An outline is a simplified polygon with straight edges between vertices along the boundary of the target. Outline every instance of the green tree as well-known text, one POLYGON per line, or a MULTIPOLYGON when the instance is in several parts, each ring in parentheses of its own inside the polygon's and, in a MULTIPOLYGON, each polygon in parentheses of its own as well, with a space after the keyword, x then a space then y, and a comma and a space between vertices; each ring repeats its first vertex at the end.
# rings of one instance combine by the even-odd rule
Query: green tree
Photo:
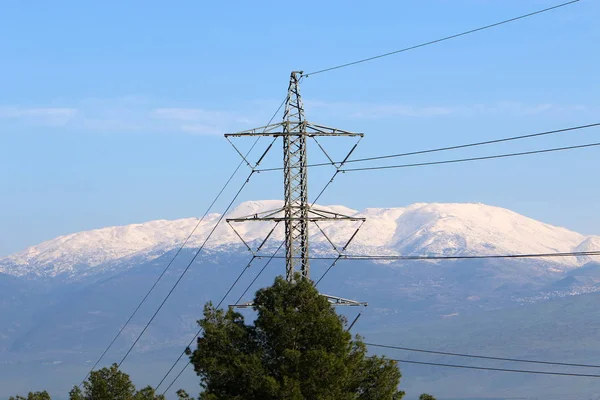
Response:
POLYGON ((129 375, 119 370, 118 365, 114 364, 110 367, 91 372, 88 380, 83 383, 83 392, 79 387, 75 386, 70 392, 70 400, 165 400, 164 396, 160 395, 156 395, 155 390, 149 386, 137 392, 134 385, 131 381, 129 375))
POLYGON ((421 397, 420 395, 419 400, 436 400, 436 398, 431 395, 424 393, 425 394, 421 394, 421 397))
POLYGON ((40 392, 29 392, 27 396, 28 397, 25 397, 18 395, 15 397, 11 396, 8 400, 51 400, 51 398, 47 391, 44 391, 40 392))
POLYGON ((191 400, 191 398, 187 392, 185 390, 181 389, 176 392, 176 393, 178 397, 178 400, 191 400))
POLYGON ((205 306, 204 318, 198 321, 204 332, 197 342, 197 349, 193 352, 188 349, 188 354, 204 390, 200 396, 200 400, 273 400, 277 399, 298 400, 308 399, 333 400, 399 400, 405 394, 397 389, 401 376, 396 362, 382 357, 368 357, 365 346, 360 337, 352 338, 345 328, 346 320, 337 314, 327 299, 320 295, 310 281, 298 278, 296 283, 289 283, 279 276, 273 286, 258 291, 252 304, 258 316, 252 325, 247 325, 242 315, 232 310, 225 311, 216 308, 210 303, 205 306))
POLYGON ((69 393, 69 399, 72 400, 83 400, 84 398, 83 394, 81 390, 78 386, 74 386, 72 390, 69 393))
POLYGON ((149 386, 147 386, 139 391, 134 395, 133 400, 164 400, 164 396, 160 395, 157 395, 155 389, 149 386))

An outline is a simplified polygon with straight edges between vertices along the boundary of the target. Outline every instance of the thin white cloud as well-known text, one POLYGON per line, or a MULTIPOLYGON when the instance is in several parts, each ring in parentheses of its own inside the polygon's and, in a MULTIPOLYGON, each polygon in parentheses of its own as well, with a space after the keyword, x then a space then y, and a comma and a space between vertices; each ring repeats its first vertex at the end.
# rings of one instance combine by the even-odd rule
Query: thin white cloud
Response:
MULTIPOLYGON (((232 111, 190 107, 170 107, 158 106, 153 102, 144 98, 132 96, 113 100, 88 99, 70 107, 42 107, 0 106, 0 129, 4 125, 54 129, 83 133, 89 132, 102 133, 180 133, 200 135, 214 135, 242 130, 262 125, 271 111, 271 103, 259 104, 255 102, 251 106, 252 110, 232 111)), ((432 105, 386 104, 351 102, 306 101, 307 114, 312 118, 324 121, 337 118, 348 119, 379 120, 399 118, 444 118, 450 116, 460 116, 464 117, 483 116, 592 116, 600 113, 600 107, 596 106, 543 103, 536 104, 508 101, 489 104, 457 105, 432 105)))
POLYGON ((402 104, 381 104, 349 102, 306 101, 306 108, 324 114, 338 115, 358 119, 379 119, 397 117, 427 117, 448 115, 454 113, 454 108, 446 106, 422 106, 402 104))
POLYGON ((76 107, 38 107, 0 106, 0 127, 6 123, 26 127, 41 127, 57 129, 68 131, 104 133, 181 133, 207 135, 221 134, 230 131, 246 129, 254 124, 260 125, 252 116, 235 112, 197 108, 158 107, 148 100, 143 98, 132 96, 114 100, 88 99, 80 102, 76 107))
POLYGON ((0 107, 0 119, 10 120, 23 122, 30 125, 38 125, 61 126, 67 124, 75 115, 77 111, 75 108, 66 108, 46 107, 32 108, 12 106, 0 107))
POLYGON ((365 107, 364 110, 352 113, 351 116, 358 118, 380 118, 404 116, 405 117, 427 117, 448 115, 455 112, 454 108, 438 106, 428 106, 424 107, 404 105, 383 105, 379 106, 375 106, 365 107))
POLYGON ((456 110, 465 114, 480 114, 487 113, 513 115, 564 114, 587 113, 594 112, 594 109, 598 110, 600 108, 583 105, 555 104, 549 103, 533 104, 511 101, 505 101, 487 105, 483 105, 461 106, 456 110))
POLYGON ((217 128, 217 127, 199 124, 181 124, 180 127, 181 131, 188 133, 194 134, 207 135, 219 135, 224 133, 224 130, 217 128))
POLYGON ((450 116, 499 115, 516 116, 539 115, 566 115, 592 113, 600 112, 600 107, 595 107, 583 105, 568 105, 547 103, 537 104, 529 104, 520 102, 506 101, 489 104, 457 105, 420 105, 398 104, 380 104, 353 102, 306 101, 306 108, 310 111, 324 115, 329 115, 355 119, 382 119, 403 117, 416 118, 430 118, 450 116))
POLYGON ((203 121, 210 120, 212 121, 226 119, 229 113, 218 111, 212 111, 195 108, 159 108, 154 110, 154 115, 161 118, 183 121, 203 121))
POLYGON ((158 119, 178 124, 179 129, 184 132, 196 134, 220 134, 234 130, 239 129, 243 126, 245 128, 253 123, 252 118, 236 113, 216 110, 210 110, 198 108, 158 108, 153 110, 153 116, 158 119))
POLYGON ((227 113, 219 111, 212 111, 195 108, 159 108, 152 111, 154 117, 167 123, 176 125, 178 130, 187 133, 202 135, 214 135, 223 133, 226 128, 226 124, 228 117, 227 113))

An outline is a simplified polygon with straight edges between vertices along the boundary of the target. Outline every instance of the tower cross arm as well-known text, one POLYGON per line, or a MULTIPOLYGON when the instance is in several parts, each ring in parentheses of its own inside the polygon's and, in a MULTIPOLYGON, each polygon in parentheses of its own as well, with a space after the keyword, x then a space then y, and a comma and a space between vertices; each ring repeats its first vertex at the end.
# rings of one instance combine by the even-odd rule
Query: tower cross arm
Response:
POLYGON ((280 136, 284 134, 282 131, 275 131, 283 128, 284 124, 283 122, 278 122, 280 123, 271 124, 235 133, 225 133, 224 136, 227 137, 232 137, 255 136, 280 136))
POLYGON ((301 217, 287 217, 283 216, 279 217, 262 217, 256 216, 258 217, 234 218, 230 218, 226 219, 226 222, 232 222, 236 223, 240 222, 257 221, 270 221, 275 222, 296 221, 319 222, 335 222, 341 221, 360 222, 364 222, 365 218, 351 217, 311 217, 307 218, 301 217))
POLYGON ((344 130, 338 128, 330 127, 318 124, 307 122, 306 127, 306 132, 307 136, 342 136, 359 137, 363 137, 365 133, 352 132, 344 130))
MULTIPOLYGON (((276 137, 288 135, 298 135, 298 133, 293 131, 295 129, 290 129, 286 132, 277 128, 284 128, 284 123, 277 123, 261 127, 251 129, 235 133, 225 133, 224 137, 238 137, 261 136, 267 136, 276 137)), ((337 128, 329 127, 322 125, 308 122, 304 122, 305 128, 305 135, 309 137, 322 136, 338 136, 363 137, 365 133, 352 132, 337 128)))

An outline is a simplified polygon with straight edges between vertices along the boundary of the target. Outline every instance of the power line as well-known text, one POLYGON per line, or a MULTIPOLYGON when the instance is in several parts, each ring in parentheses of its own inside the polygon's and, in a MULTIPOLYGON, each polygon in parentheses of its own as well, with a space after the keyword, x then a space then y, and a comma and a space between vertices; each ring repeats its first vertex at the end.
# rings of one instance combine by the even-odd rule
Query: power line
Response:
MULTIPOLYGON (((481 30, 489 28, 503 24, 520 19, 537 14, 557 8, 570 4, 571 4, 576 2, 580 0, 575 0, 570 2, 538 11, 525 15, 515 18, 497 23, 483 27, 479 28, 466 32, 441 39, 416 46, 409 48, 396 51, 390 53, 384 54, 366 59, 361 60, 350 63, 345 64, 326 69, 303 75, 303 76, 307 76, 324 72, 345 67, 347 66, 356 64, 372 60, 378 58, 384 57, 389 55, 394 54, 412 49, 439 42, 453 38, 461 36, 481 30)), ((239 280, 245 271, 249 266, 249 264, 247 267, 242 270, 242 272, 227 292, 221 301, 222 302, 232 289, 239 280)), ((264 271, 264 269, 269 263, 273 258, 271 258, 263 268, 264 271)), ((175 381, 173 381, 170 386, 166 389, 168 390, 175 381)), ((181 356, 180 356, 176 362, 176 363, 180 360, 181 356)), ((251 263, 253 259, 257 256, 254 256, 250 262, 251 263)), ((167 374, 168 375, 172 369, 172 367, 167 374)), ((175 378, 176 381, 179 376, 179 375, 175 378)), ((162 382, 161 380, 161 385, 164 380, 164 377, 162 382)), ((186 269, 182 275, 185 274, 186 269)), ((260 274, 256 276, 258 277, 261 274, 259 273, 260 274)), ((194 341, 192 340, 193 341, 189 343, 191 344, 194 341)), ((251 172, 250 177, 252 174, 251 172)), ((219 305, 221 304, 220 302, 219 305)), ((162 308, 162 303, 161 306, 162 308)), ((160 306, 159 309, 160 311, 160 306)), ((137 338, 136 341, 137 343, 137 338)))
MULTIPOLYGON (((199 254, 213 234, 220 223, 239 196, 249 181, 252 176, 256 171, 253 169, 247 178, 237 192, 234 197, 228 205, 225 211, 222 213, 217 222, 207 236, 204 241, 195 253, 193 257, 170 290, 157 309, 135 340, 119 363, 118 366, 122 364, 130 353, 164 305, 193 263, 199 254)), ((267 125, 269 125, 279 112, 285 103, 285 98, 270 119, 267 125)), ((260 137, 257 138, 247 153, 247 155, 251 152, 258 142, 260 137)), ((236 173, 243 163, 243 159, 236 169, 236 173)))
POLYGON ((118 364, 119 368, 123 363, 147 329, 164 305, 191 266, 220 223, 249 181, 254 172, 253 170, 240 188, 222 215, 221 215, 211 231, 202 244, 195 253, 193 257, 188 264, 177 280, 171 288, 155 312, 135 340, 121 360, 118 364))
POLYGON ((600 365, 582 364, 574 363, 556 362, 522 359, 498 357, 475 355, 448 352, 436 351, 405 347, 367 343, 365 341, 365 345, 373 347, 385 348, 412 352, 416 352, 432 354, 470 358, 481 359, 527 363, 550 365, 592 368, 600 368, 600 365))
MULTIPOLYGON (((250 261, 230 287, 217 306, 218 308, 241 278, 246 271, 257 257, 255 254, 250 261)), ((156 390, 162 384, 183 356, 185 353, 185 348, 184 350, 163 377, 156 387, 156 390)), ((244 185, 247 183, 250 178, 256 172, 256 169, 276 139, 275 137, 264 153, 257 162, 244 185)), ((270 119, 266 126, 270 125, 273 120, 286 102, 287 100, 287 96, 280 104, 275 112, 270 119)), ((181 370, 164 392, 166 393, 179 377, 185 369, 185 367, 181 370)), ((244 163, 247 157, 260 137, 259 135, 254 144, 246 154, 246 156, 242 156, 242 160, 239 165, 244 163)), ((218 224, 222 219, 238 196, 240 192, 238 192, 230 204, 217 223, 218 224)), ((201 333, 201 328, 190 342, 187 347, 191 346, 195 338, 201 333)))
MULTIPOLYGON (((345 160, 343 163, 351 163, 377 160, 382 159, 394 158, 432 153, 486 145, 512 141, 549 135, 600 126, 600 123, 591 123, 593 124, 588 124, 537 133, 515 136, 470 143, 455 145, 446 147, 426 149, 403 153, 399 153, 380 156, 374 156, 363 158, 345 160)), ((327 162, 308 164, 307 167, 340 166, 343 162, 337 162, 327 162)), ((257 170, 257 172, 266 172, 282 170, 284 168, 278 167, 274 168, 266 168, 257 170)), ((343 170, 338 171, 343 173, 343 170)))
MULTIPOLYGON (((242 299, 262 274, 271 262, 276 258, 279 251, 285 243, 285 241, 283 241, 268 259, 262 268, 250 283, 239 297, 235 304, 239 304, 242 299)), ((162 394, 165 394, 180 377, 187 367, 187 363, 179 372, 162 394)), ((159 383, 156 389, 160 386, 176 365, 185 353, 185 349, 159 383)), ((325 191, 335 178, 339 172, 336 172, 325 186, 317 197, 312 203, 311 207, 325 191)), ((190 342, 187 347, 191 346, 195 337, 199 336, 201 332, 201 328, 190 342)), ((219 307, 227 295, 233 287, 233 285, 217 306, 217 308, 219 307)), ((257 257, 260 257, 255 255, 252 260, 257 257)), ((239 276, 234 284, 239 280, 239 276)))
POLYGON ((341 254, 340 256, 336 257, 330 265, 324 272, 318 280, 316 281, 315 286, 319 284, 325 277, 330 271, 337 263, 341 258, 341 254))
MULTIPOLYGON (((101 361, 134 317, 161 280, 167 271, 191 238, 217 201, 233 179, 243 164, 243 161, 241 161, 230 176, 212 202, 189 234, 156 280, 124 324, 94 365, 84 378, 80 385, 82 384, 101 361)), ((260 138, 260 136, 253 144, 248 152, 249 154, 254 148, 260 138)))
POLYGON ((521 156, 546 153, 570 150, 586 148, 600 146, 600 142, 586 144, 555 148, 537 150, 531 151, 512 153, 508 153, 488 156, 456 159, 428 162, 394 165, 354 168, 339 170, 342 172, 350 172, 374 170, 391 169, 416 167, 436 165, 458 163, 476 161, 496 159, 521 156))
POLYGON ((396 359, 389 358, 391 360, 399 363, 423 365, 454 368, 467 369, 491 371, 506 372, 533 374, 543 375, 564 376, 577 377, 600 378, 600 375, 592 374, 569 373, 544 371, 528 370, 513 369, 499 368, 485 367, 451 364, 427 362, 396 359))
MULTIPOLYGON (((286 258, 276 256, 280 249, 286 243, 283 241, 268 259, 267 261, 259 272, 250 283, 239 297, 235 304, 239 304, 242 299, 266 269, 273 259, 278 258, 286 258)), ((160 386, 186 352, 184 350, 159 383, 156 389, 160 386)), ((165 394, 180 377, 187 367, 187 363, 179 372, 162 394, 165 394)), ((313 205, 333 181, 337 175, 338 172, 336 172, 314 201, 313 205)), ((190 342, 187 347, 191 346, 195 337, 199 336, 201 332, 201 328, 190 342)), ((216 306, 219 307, 225 298, 216 306)), ((232 286, 225 296, 232 290, 233 286, 232 286)), ((252 260, 258 256, 255 255, 252 260)), ((236 282, 239 280, 239 276, 236 282)))
POLYGON ((285 243, 285 241, 283 241, 275 251, 269 258, 262 268, 250 283, 239 297, 237 301, 236 300, 236 304, 240 303, 242 299, 258 279, 262 274, 275 257, 277 253, 285 243))
MULTIPOLYGON (((157 390, 179 362, 186 352, 186 349, 190 347, 202 331, 201 327, 197 332, 192 338, 184 350, 179 356, 158 384, 154 390, 157 390)), ((237 284, 244 274, 247 269, 249 269, 252 263, 258 256, 253 256, 246 266, 242 270, 236 279, 227 291, 215 308, 219 308, 225 299, 231 291, 237 284)), ((188 364, 186 364, 181 372, 180 372, 163 393, 163 395, 166 393, 184 371, 188 364)))
POLYGON ((346 163, 360 162, 384 159, 401 157, 424 154, 466 148, 498 143, 524 139, 549 135, 587 128, 600 126, 600 123, 594 123, 592 124, 583 125, 572 127, 536 133, 511 137, 504 138, 485 141, 465 144, 446 147, 429 149, 425 150, 379 156, 347 160, 346 163))
POLYGON ((498 26, 536 15, 562 7, 573 4, 580 0, 574 0, 565 3, 533 12, 509 19, 456 34, 431 41, 408 47, 398 50, 374 56, 343 64, 327 68, 304 74, 305 77, 343 68, 362 63, 408 51, 434 44, 449 40, 498 26))
POLYGON ((472 259, 507 259, 549 257, 568 257, 591 256, 600 256, 600 250, 598 251, 559 253, 547 253, 525 254, 498 255, 452 256, 411 256, 389 255, 339 255, 335 257, 311 257, 312 260, 333 260, 332 264, 328 267, 315 284, 320 283, 336 264, 341 259, 352 261, 361 260, 390 261, 389 260, 413 261, 420 260, 449 260, 472 259))
MULTIPOLYGON (((600 256, 600 249, 595 251, 573 252, 547 253, 514 254, 496 255, 476 255, 438 256, 413 256, 391 255, 349 255, 327 256, 319 256, 309 257, 310 260, 337 260, 339 259, 352 261, 369 260, 400 260, 404 261, 423 260, 451 260, 474 259, 494 259, 517 258, 541 258, 564 257, 596 256, 600 256)), ((274 258, 285 258, 282 256, 274 256, 274 258)))
MULTIPOLYGON (((478 256, 359 256, 325 257, 313 257, 310 259, 332 260, 338 261, 341 257, 351 260, 378 259, 405 259, 409 260, 424 259, 469 259, 492 258, 521 258, 544 257, 557 257, 580 256, 600 255, 600 251, 592 251, 590 252, 554 253, 524 254, 504 255, 478 256)), ((600 367, 598 366, 583 364, 559 363, 548 362, 529 360, 521 360, 504 358, 481 356, 471 356, 474 358, 497 359, 495 360, 529 362, 534 363, 554 365, 592 367, 600 367)), ((236 303, 239 303, 243 297, 270 263, 274 259, 284 257, 275 255, 283 245, 283 241, 277 249, 269 258, 267 262, 255 277, 239 298, 236 303)), ((403 350, 407 350, 419 351, 436 354, 463 356, 469 356, 456 353, 448 353, 381 345, 365 343, 370 346, 388 347, 403 350)), ((163 382, 186 352, 184 351, 163 378, 157 387, 158 388, 163 382)), ((187 363, 163 393, 166 393, 178 379, 187 367, 187 363)), ((217 308, 221 305, 225 298, 241 277, 241 274, 217 306, 217 308)), ((189 349, 195 338, 201 333, 200 329, 188 345, 189 349)), ((334 262, 319 280, 320 282, 335 263, 334 262)), ((518 372, 520 371, 505 370, 509 372, 518 372)), ((257 258, 262 256, 254 256, 253 259, 257 258)), ((242 274, 248 267, 243 269, 242 274)))

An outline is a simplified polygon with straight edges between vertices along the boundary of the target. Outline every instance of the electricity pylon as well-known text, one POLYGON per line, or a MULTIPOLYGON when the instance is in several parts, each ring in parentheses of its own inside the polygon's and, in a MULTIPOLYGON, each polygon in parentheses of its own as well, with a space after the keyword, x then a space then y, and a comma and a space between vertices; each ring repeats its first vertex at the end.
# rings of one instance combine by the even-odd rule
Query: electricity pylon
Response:
MULTIPOLYGON (((314 224, 339 254, 340 258, 360 228, 360 225, 341 249, 336 247, 320 226, 319 222, 342 221, 351 221, 364 223, 364 218, 358 218, 315 208, 309 204, 308 194, 307 139, 314 139, 338 172, 357 145, 355 145, 342 162, 334 162, 317 140, 317 137, 328 137, 341 136, 362 138, 364 134, 350 132, 308 122, 305 117, 303 104, 299 89, 299 84, 303 71, 293 71, 291 74, 282 122, 240 132, 224 134, 226 138, 237 137, 266 136, 283 139, 284 207, 243 217, 226 219, 235 231, 232 223, 255 221, 272 221, 276 224, 259 246, 258 251, 265 244, 279 223, 285 222, 285 243, 286 279, 291 282, 295 280, 295 275, 298 271, 303 279, 310 279, 309 236, 309 223, 314 224)), ((358 302, 333 296, 325 295, 333 303, 341 305, 365 305, 358 302)), ((249 250, 256 254, 236 230, 237 234, 249 250)), ((237 152, 242 156, 248 165, 253 166, 236 147, 237 152)), ((262 160, 271 147, 271 145, 258 161, 262 160)))

